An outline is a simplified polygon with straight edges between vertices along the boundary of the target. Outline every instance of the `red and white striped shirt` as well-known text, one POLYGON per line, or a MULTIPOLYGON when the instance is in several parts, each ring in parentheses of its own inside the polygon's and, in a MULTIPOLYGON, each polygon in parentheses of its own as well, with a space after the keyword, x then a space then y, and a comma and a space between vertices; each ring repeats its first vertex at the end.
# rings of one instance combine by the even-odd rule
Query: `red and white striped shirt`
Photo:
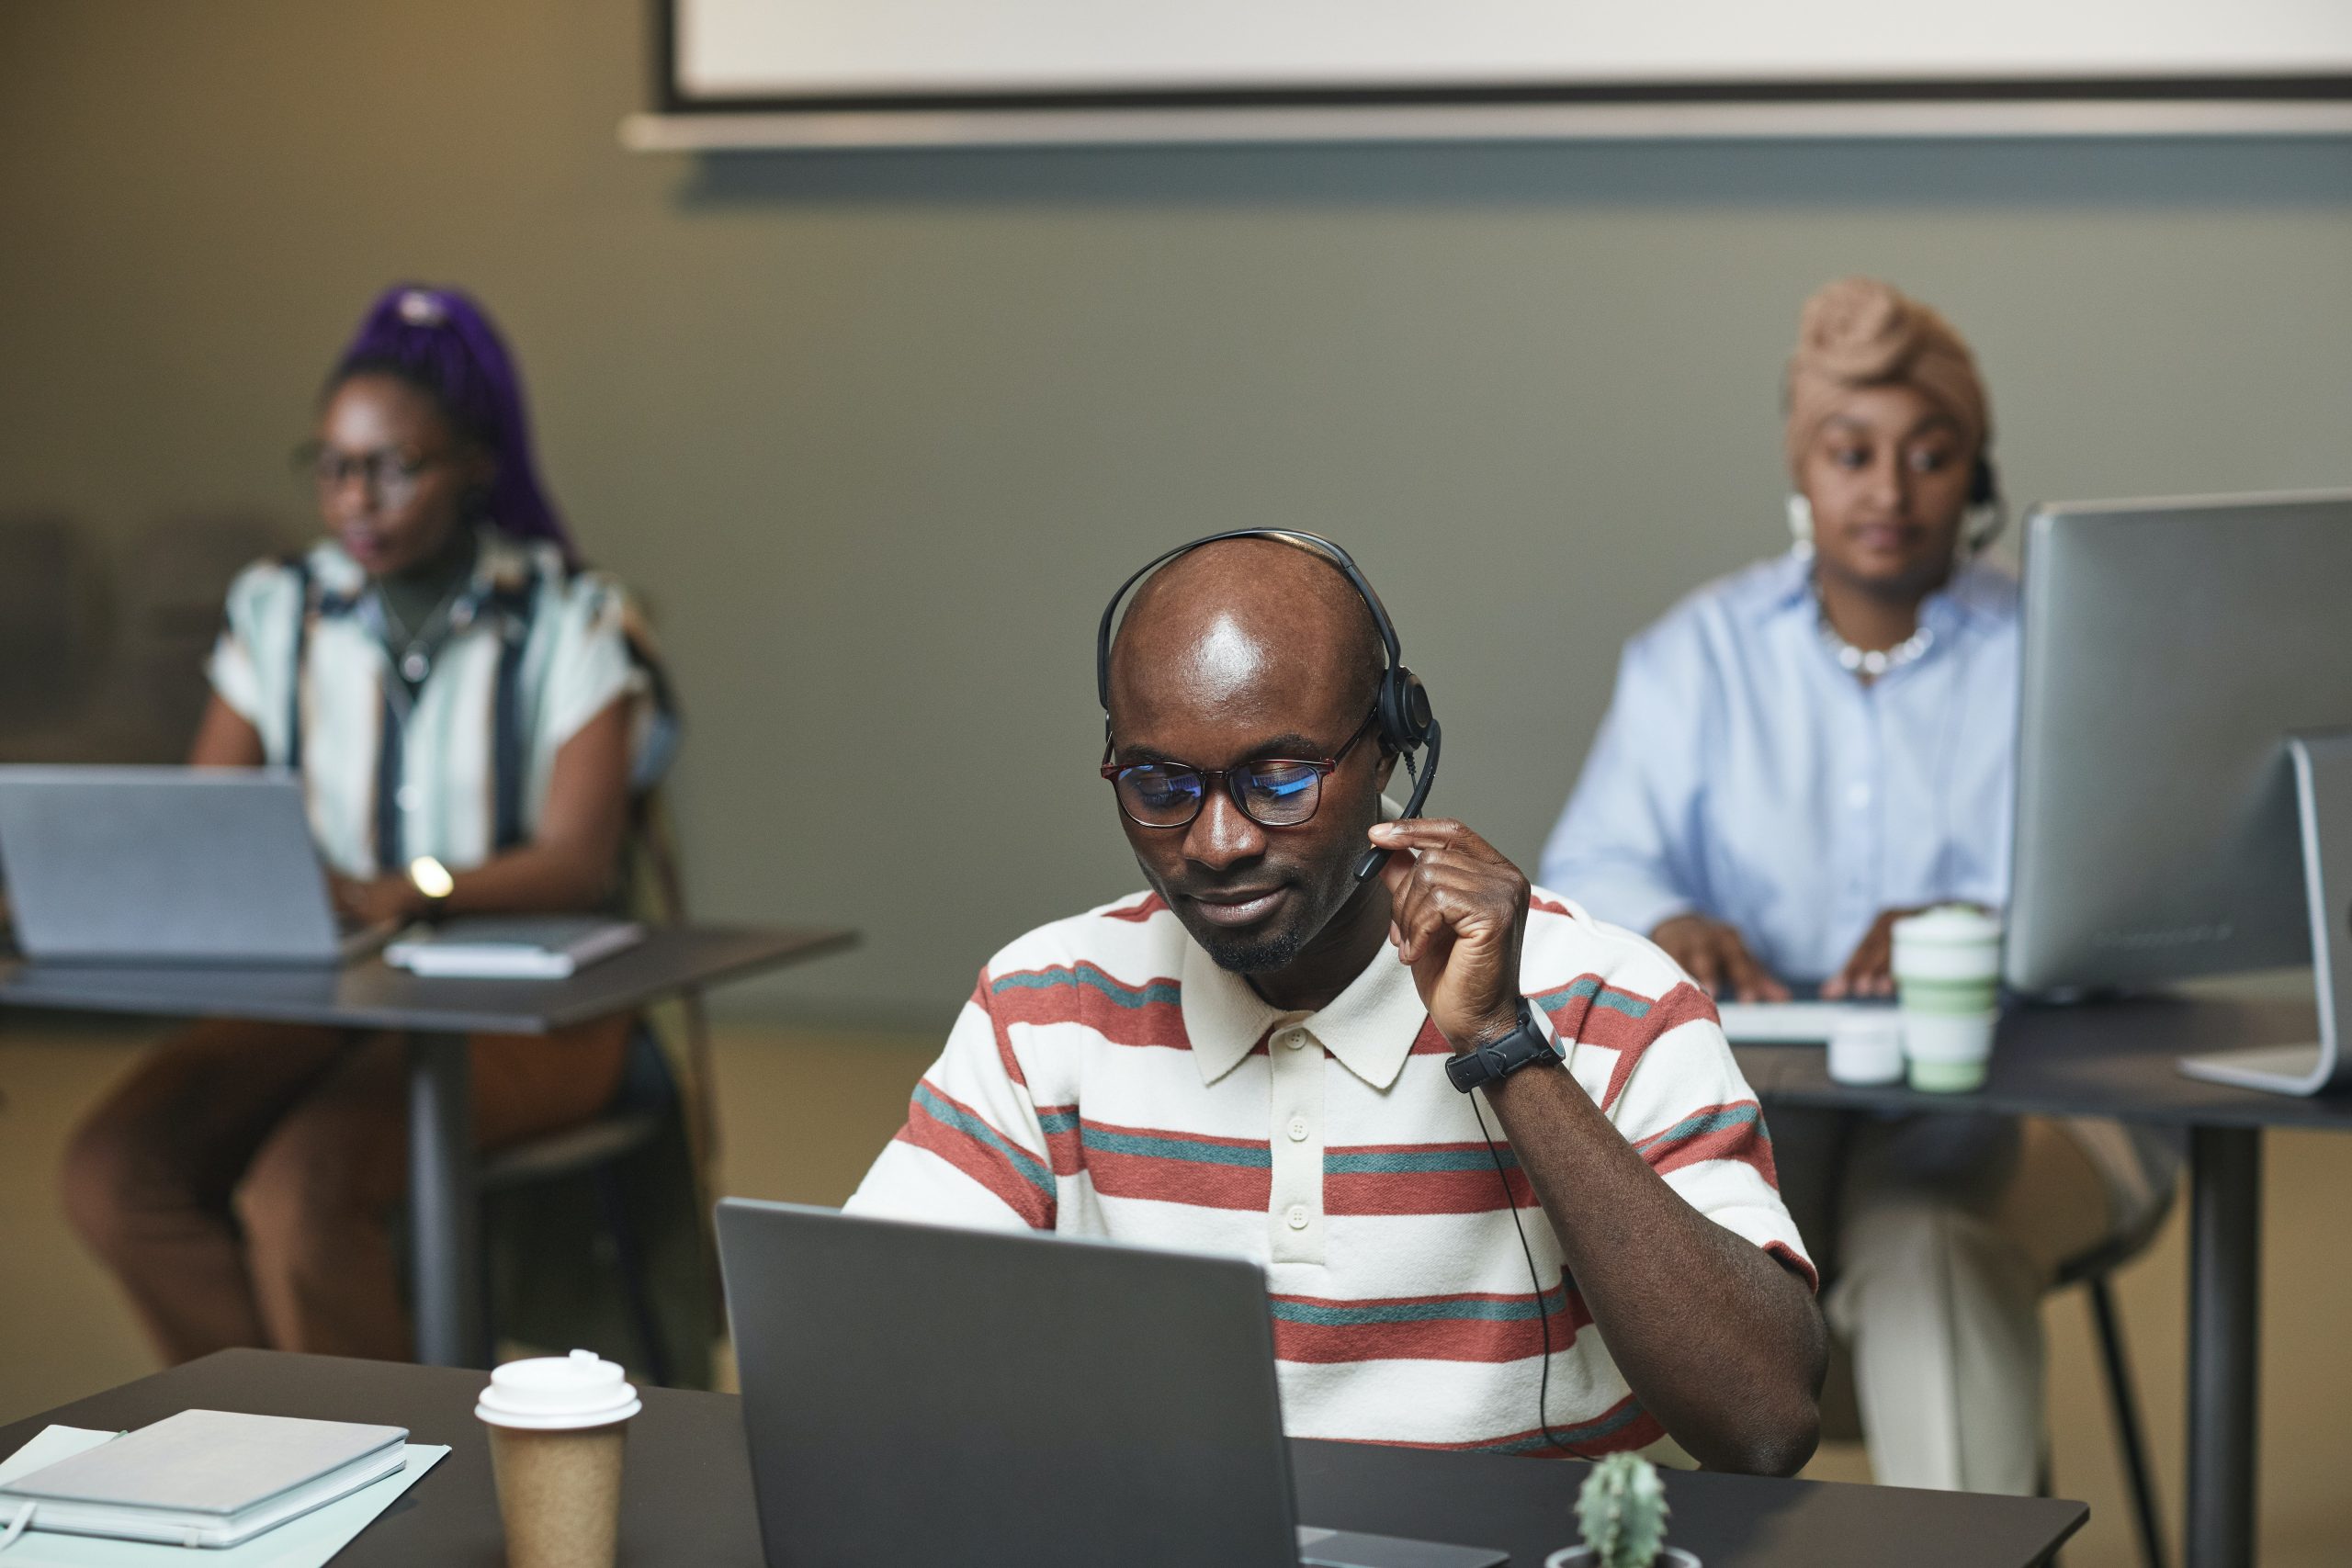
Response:
MULTIPOLYGON (((940 1056, 916 1087, 907 1122, 848 1202, 849 1212, 977 1226, 1026 1227, 1251 1257, 1267 1268, 1286 1427, 1294 1435, 1510 1452, 1547 1449, 1536 1408, 1544 1326, 1551 1336, 1549 1427, 1583 1454, 1638 1449, 1668 1462, 1690 1462, 1630 1393, 1566 1269, 1556 1239, 1490 1112, 1510 1199, 1467 1100, 1442 1075, 1451 1050, 1429 1019, 1408 970, 1386 947, 1336 1000, 1314 1014, 1278 1011, 1192 942, 1159 897, 1148 894, 1032 931, 990 960, 940 1056), (1539 1303, 1511 1218, 1515 1207, 1546 1289, 1539 1303)), ((1522 988, 1568 1051, 1568 1069, 1663 1179, 1697 1211, 1812 1275, 1797 1232, 1778 1195, 1769 1137, 1708 1000, 1657 947, 1538 888, 1523 948, 1522 988)))

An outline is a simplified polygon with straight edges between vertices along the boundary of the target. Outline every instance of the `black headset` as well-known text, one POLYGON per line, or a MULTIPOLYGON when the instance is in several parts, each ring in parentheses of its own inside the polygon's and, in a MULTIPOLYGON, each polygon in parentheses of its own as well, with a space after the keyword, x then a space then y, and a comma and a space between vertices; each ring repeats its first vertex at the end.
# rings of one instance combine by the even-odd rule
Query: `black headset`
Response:
MULTIPOLYGON (((1104 712, 1106 739, 1109 736, 1112 638, 1122 602, 1144 578, 1171 559, 1208 545, 1230 539, 1262 538, 1284 543, 1320 556, 1340 570, 1366 604, 1386 657, 1374 707, 1382 746, 1402 757, 1416 784, 1402 815, 1419 817, 1433 783, 1442 747, 1442 731, 1420 678, 1402 663, 1398 636, 1380 599, 1345 548, 1324 537, 1299 530, 1252 528, 1221 532, 1185 543, 1153 558, 1124 581, 1107 604, 1099 626, 1096 659, 1098 698, 1104 712), (1417 769, 1416 752, 1427 751, 1417 769)), ((1376 874, 1390 852, 1377 848, 1367 851, 1355 867, 1354 877, 1360 882, 1376 874)))

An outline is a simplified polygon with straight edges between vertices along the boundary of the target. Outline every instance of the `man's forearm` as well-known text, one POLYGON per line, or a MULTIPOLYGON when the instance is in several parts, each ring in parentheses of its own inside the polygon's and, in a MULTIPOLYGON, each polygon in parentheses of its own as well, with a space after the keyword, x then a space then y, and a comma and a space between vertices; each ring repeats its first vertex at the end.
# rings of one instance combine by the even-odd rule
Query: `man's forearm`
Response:
POLYGON ((1654 1172, 1566 1070, 1536 1067, 1488 1087, 1487 1094, 1554 1230, 1598 1329, 1635 1395, 1692 1457, 1713 1469, 1790 1473, 1809 1459, 1818 1437, 1817 1395, 1826 1355, 1826 1328, 1804 1284, 1761 1249, 1697 1213, 1654 1172))

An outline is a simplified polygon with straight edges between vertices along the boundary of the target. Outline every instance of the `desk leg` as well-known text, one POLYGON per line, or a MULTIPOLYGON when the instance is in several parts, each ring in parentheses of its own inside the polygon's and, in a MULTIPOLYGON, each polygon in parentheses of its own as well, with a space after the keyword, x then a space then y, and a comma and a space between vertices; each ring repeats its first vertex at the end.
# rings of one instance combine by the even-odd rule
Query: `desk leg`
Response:
POLYGON ((2261 1145, 2258 1128, 2197 1127, 2191 1131, 2190 1306, 2188 1431, 2188 1568, 2252 1568, 2255 1559, 2260 1275, 2261 1145))
POLYGON ((409 1238, 416 1357, 423 1364, 450 1366, 483 1364, 478 1236, 479 1199, 475 1185, 467 1037, 462 1034, 415 1032, 409 1036, 409 1238))

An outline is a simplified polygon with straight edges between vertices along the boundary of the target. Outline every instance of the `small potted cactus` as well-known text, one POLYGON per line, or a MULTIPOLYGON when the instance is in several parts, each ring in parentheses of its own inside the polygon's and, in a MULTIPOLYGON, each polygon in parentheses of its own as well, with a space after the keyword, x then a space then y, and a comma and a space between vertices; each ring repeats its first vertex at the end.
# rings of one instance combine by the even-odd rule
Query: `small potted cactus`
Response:
POLYGON ((1632 1453, 1615 1453, 1599 1461, 1581 1487, 1576 1507, 1584 1545, 1557 1551, 1547 1560, 1545 1568, 1701 1568, 1700 1560, 1688 1551, 1663 1544, 1668 1510, 1659 1475, 1650 1462, 1632 1453))

